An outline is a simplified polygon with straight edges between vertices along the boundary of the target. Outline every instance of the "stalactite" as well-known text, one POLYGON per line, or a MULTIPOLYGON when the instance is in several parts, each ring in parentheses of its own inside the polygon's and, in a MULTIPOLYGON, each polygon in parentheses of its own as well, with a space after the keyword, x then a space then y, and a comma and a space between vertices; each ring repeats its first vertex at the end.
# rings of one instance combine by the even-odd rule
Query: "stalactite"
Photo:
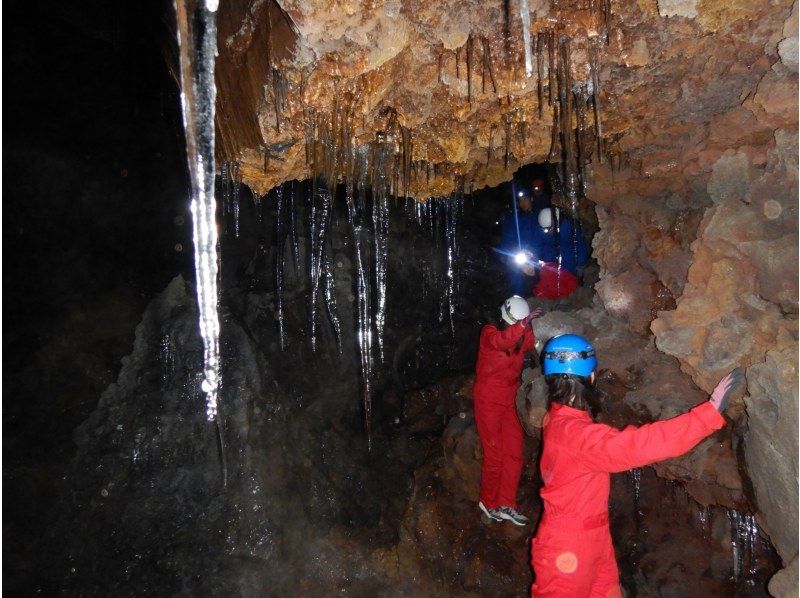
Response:
POLYGON ((528 78, 532 76, 533 70, 533 64, 531 52, 531 42, 530 27, 531 23, 530 16, 530 10, 528 0, 519 0, 520 13, 522 22, 523 40, 525 63, 525 71, 528 78))
POLYGON ((504 167, 507 171, 509 164, 509 160, 511 137, 511 122, 510 118, 508 114, 503 116, 504 128, 504 167))
POLYGON ((556 33, 552 29, 548 31, 548 69, 549 77, 548 100, 549 105, 552 106, 558 100, 557 81, 557 60, 556 33))
POLYGON ((493 90, 496 95, 498 90, 497 86, 493 66, 489 41, 484 36, 483 43, 484 75, 488 71, 493 90))
POLYGON ((537 35, 536 53, 537 71, 537 92, 538 110, 539 118, 543 119, 544 99, 543 89, 544 67, 544 47, 547 37, 546 32, 539 32, 537 35))

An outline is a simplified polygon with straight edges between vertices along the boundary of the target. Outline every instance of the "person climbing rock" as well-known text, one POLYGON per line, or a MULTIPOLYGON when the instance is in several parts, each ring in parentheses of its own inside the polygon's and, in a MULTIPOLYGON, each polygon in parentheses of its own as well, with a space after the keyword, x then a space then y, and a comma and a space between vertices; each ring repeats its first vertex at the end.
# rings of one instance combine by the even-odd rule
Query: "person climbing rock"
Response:
POLYGON ((518 262, 518 257, 522 254, 532 257, 534 250, 534 237, 536 222, 536 218, 532 210, 532 202, 530 192, 526 189, 520 189, 512 200, 516 203, 516 209, 509 210, 502 215, 501 222, 501 253, 506 264, 508 275, 509 292, 515 295, 530 296, 536 272, 532 265, 518 262))
POLYGON ((560 209, 551 205, 546 205, 537 212, 537 222, 534 231, 533 251, 541 262, 538 275, 533 286, 533 297, 547 299, 556 299, 569 296, 578 288, 588 256, 588 248, 582 232, 580 222, 562 214, 560 209))
POLYGON ((516 498, 522 466, 523 431, 516 412, 515 401, 525 354, 534 349, 534 335, 529 321, 542 315, 541 308, 530 311, 527 301, 519 296, 513 296, 506 300, 501 308, 502 323, 499 327, 493 324, 486 324, 481 331, 474 390, 474 405, 475 419, 483 452, 479 508, 489 518, 497 521, 508 520, 519 526, 527 524, 529 520, 519 512, 516 498))
POLYGON ((712 392, 709 400, 674 418, 637 427, 631 426, 621 430, 593 421, 598 405, 593 390, 597 360, 593 346, 582 336, 568 334, 553 337, 542 350, 542 367, 548 387, 550 407, 545 417, 540 471, 544 485, 541 491, 544 507, 543 517, 532 543, 531 551, 535 580, 531 588, 532 597, 620 596, 619 576, 609 527, 608 504, 611 473, 620 472, 684 454, 724 424, 722 414, 732 393, 743 384, 741 372, 737 369, 723 378, 712 392))

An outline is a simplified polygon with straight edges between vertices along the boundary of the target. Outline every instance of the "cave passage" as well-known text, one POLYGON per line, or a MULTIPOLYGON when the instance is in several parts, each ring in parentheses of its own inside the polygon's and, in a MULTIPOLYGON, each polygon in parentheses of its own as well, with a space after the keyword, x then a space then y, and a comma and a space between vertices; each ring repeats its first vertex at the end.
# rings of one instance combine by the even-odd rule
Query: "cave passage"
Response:
POLYGON ((4 141, 4 436, 4 590, 14 595, 371 596, 528 596, 533 578, 530 543, 542 513, 540 455, 546 396, 539 355, 546 340, 566 332, 582 335, 597 349, 598 420, 620 429, 675 417, 704 402, 722 375, 739 366, 747 383, 727 407, 724 426, 683 456, 611 476, 609 515, 622 588, 626 596, 788 596, 797 588, 797 8, 794 0, 737 4, 724 1, 449 3, 382 1, 347 8, 322 1, 181 0, 177 7, 133 2, 76 4, 6 2, 8 92, 4 141), (520 527, 484 517, 478 507, 482 456, 474 409, 476 359, 482 326, 500 320, 503 301, 516 292, 545 313, 531 323, 537 342, 524 360, 513 407, 525 433, 518 509, 532 521, 520 527))

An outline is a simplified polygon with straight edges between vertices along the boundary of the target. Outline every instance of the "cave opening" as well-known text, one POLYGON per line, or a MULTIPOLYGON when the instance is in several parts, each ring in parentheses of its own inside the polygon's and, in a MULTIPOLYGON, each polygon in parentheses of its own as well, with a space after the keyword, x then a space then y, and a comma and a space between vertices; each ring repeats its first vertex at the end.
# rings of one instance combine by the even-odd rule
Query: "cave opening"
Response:
POLYGON ((174 8, 126 2, 110 7, 66 7, 42 0, 34 18, 22 3, 7 3, 3 13, 17 23, 4 67, 20 83, 6 101, 13 118, 4 138, 6 217, 4 380, 13 399, 4 407, 4 588, 11 593, 249 595, 528 595, 532 580, 530 541, 541 513, 542 343, 564 331, 584 335, 597 347, 601 421, 619 429, 673 417, 706 400, 717 379, 737 365, 745 371, 747 390, 732 400, 724 427, 687 455, 612 476, 609 508, 616 558, 625 595, 791 596, 797 582, 797 116, 796 3, 786 0, 743 7, 722 2, 460 4, 447 7, 390 2, 345 8, 315 1, 218 2, 217 152, 202 165, 213 173, 219 243, 206 254, 218 262, 219 375, 213 423, 209 422, 207 357, 200 333, 187 156, 174 8), (502 229, 536 178, 562 215, 579 221, 589 256, 576 291, 562 300, 528 299, 546 313, 534 322, 536 349, 524 362, 514 406, 526 434, 518 506, 533 522, 519 528, 482 517, 478 507, 482 453, 474 416, 475 367, 481 330, 511 293, 502 229))

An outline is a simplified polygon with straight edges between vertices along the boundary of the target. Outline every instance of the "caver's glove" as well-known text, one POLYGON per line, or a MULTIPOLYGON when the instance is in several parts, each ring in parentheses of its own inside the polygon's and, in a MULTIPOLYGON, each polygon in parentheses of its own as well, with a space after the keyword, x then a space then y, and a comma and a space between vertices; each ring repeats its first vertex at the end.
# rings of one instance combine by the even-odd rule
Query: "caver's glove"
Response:
POLYGON ((722 412, 726 409, 731 396, 743 384, 744 378, 740 368, 736 368, 721 380, 712 392, 709 400, 718 412, 722 412))
POLYGON ((527 326, 534 319, 541 317, 544 313, 543 308, 537 307, 530 312, 528 316, 522 321, 523 325, 527 326))

